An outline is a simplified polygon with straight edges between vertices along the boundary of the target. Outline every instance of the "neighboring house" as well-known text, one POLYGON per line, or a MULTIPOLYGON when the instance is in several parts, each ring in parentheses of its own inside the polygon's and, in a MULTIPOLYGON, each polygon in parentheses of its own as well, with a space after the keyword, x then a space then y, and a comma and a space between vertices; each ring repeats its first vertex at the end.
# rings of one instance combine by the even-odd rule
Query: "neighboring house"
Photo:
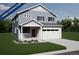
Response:
POLYGON ((21 41, 28 40, 28 41, 31 40, 38 40, 39 41, 46 40, 61 39, 62 37, 62 32, 61 25, 57 25, 57 22, 56 17, 58 17, 54 14, 52 13, 54 12, 52 12, 42 5, 37 5, 35 6, 34 6, 25 10, 18 12, 16 16, 13 18, 12 31, 12 32, 17 39, 21 41))

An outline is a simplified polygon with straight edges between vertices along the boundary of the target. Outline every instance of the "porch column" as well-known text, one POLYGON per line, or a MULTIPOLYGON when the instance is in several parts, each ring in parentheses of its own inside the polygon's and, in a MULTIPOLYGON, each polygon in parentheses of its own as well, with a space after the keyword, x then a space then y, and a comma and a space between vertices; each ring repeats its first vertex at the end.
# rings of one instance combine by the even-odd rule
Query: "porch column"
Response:
POLYGON ((43 40, 42 35, 42 27, 40 27, 39 30, 39 35, 38 33, 39 37, 38 36, 39 41, 42 41, 43 40))
POLYGON ((43 40, 43 38, 42 27, 40 27, 41 31, 40 29, 41 35, 41 40, 43 40))
POLYGON ((21 35, 23 32, 23 27, 21 25, 21 35))
POLYGON ((23 39, 23 27, 21 25, 21 29, 20 38, 22 42, 23 39))

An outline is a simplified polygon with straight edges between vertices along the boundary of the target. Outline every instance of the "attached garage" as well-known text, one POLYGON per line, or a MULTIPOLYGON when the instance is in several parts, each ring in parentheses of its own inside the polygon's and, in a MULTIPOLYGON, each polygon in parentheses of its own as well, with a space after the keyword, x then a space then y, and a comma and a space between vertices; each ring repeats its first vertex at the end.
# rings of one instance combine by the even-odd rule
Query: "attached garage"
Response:
POLYGON ((60 39, 62 35, 61 32, 61 28, 57 27, 59 28, 53 27, 49 27, 47 28, 48 27, 42 29, 43 39, 44 40, 49 40, 56 39, 60 39))

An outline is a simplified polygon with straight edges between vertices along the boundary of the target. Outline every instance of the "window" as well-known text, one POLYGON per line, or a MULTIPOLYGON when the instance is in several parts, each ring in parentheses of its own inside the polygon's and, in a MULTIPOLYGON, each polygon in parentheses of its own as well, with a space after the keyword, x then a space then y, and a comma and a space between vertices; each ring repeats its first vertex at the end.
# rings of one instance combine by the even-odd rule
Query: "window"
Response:
POLYGON ((51 31, 54 31, 54 29, 51 29, 51 31))
POLYGON ((43 29, 43 31, 47 31, 45 30, 43 29))
POLYGON ((41 31, 58 31, 58 29, 44 29, 41 31))
POLYGON ((44 16, 37 16, 37 20, 40 21, 44 21, 44 16))
POLYGON ((30 28, 28 27, 23 27, 23 33, 30 33, 30 28))
POLYGON ((50 29, 47 29, 47 31, 50 31, 50 29))
POLYGON ((26 14, 24 14, 24 17, 30 17, 30 15, 26 14))
POLYGON ((54 21, 54 17, 48 17, 48 21, 54 21))
POLYGON ((58 29, 55 29, 55 31, 58 31, 58 29))
POLYGON ((53 29, 50 31, 58 31, 58 29, 53 29))

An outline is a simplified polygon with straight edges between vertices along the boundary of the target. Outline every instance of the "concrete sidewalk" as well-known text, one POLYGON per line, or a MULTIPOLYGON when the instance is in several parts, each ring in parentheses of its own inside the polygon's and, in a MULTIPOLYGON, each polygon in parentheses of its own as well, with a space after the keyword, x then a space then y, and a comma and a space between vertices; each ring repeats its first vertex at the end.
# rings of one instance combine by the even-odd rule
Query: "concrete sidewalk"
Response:
POLYGON ((53 39, 55 40, 47 41, 48 42, 54 43, 60 45, 67 47, 66 48, 68 49, 56 51, 47 52, 34 54, 32 55, 45 55, 58 54, 68 52, 75 51, 79 50, 79 41, 74 41, 66 39, 53 39))

